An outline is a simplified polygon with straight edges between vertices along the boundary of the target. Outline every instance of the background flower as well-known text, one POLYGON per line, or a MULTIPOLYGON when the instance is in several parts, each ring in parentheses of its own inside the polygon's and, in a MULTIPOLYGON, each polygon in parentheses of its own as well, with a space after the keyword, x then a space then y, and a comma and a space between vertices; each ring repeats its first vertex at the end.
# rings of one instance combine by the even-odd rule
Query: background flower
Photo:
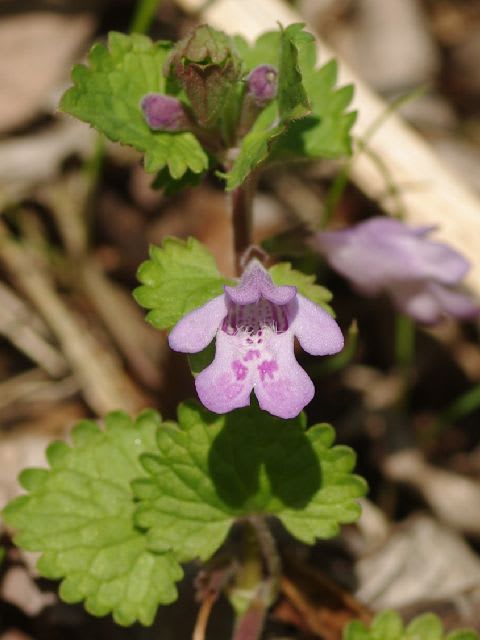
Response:
POLYGON ((478 313, 479 307, 470 297, 453 289, 462 280, 469 268, 469 263, 463 256, 445 244, 432 241, 427 237, 436 227, 411 228, 399 221, 383 217, 375 217, 344 230, 317 233, 312 241, 313 246, 323 254, 330 265, 349 280, 362 293, 371 296, 386 292, 399 310, 422 323, 436 323, 446 314, 461 318, 469 318, 478 313))

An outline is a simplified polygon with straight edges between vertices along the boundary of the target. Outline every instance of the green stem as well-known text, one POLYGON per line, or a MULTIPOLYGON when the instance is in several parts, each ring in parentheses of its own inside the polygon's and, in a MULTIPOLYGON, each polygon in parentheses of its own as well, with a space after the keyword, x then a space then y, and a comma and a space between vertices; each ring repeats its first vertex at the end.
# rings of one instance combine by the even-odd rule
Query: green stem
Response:
POLYGON ((249 516, 245 524, 244 535, 244 555, 241 568, 237 576, 235 586, 230 594, 232 603, 237 613, 237 617, 232 640, 260 640, 269 607, 276 598, 280 589, 281 563, 274 538, 263 516, 249 516))
POLYGON ((249 591, 257 588, 263 577, 261 554, 256 532, 250 522, 246 522, 243 534, 243 549, 242 568, 236 581, 236 587, 243 591, 249 591))
POLYGON ((347 163, 337 175, 327 194, 323 211, 320 222, 320 229, 326 228, 329 224, 342 197, 349 181, 350 167, 350 163, 347 163))
POLYGON ((271 582, 271 594, 272 600, 277 597, 280 587, 280 582, 282 571, 281 561, 276 542, 274 537, 264 517, 257 515, 252 515, 249 520, 256 536, 260 550, 264 559, 269 579, 271 582))
POLYGON ((161 0, 140 0, 137 4, 135 12, 130 25, 129 32, 134 33, 146 34, 150 29, 155 17, 160 4, 161 0))
POLYGON ((429 439, 436 436, 446 428, 453 423, 472 413, 480 407, 480 385, 476 385, 454 400, 445 410, 441 412, 432 426, 428 431, 425 437, 429 439))
POLYGON ((400 370, 409 370, 413 364, 415 353, 415 325, 411 318, 403 314, 398 313, 396 317, 395 332, 395 360, 396 364, 400 370))

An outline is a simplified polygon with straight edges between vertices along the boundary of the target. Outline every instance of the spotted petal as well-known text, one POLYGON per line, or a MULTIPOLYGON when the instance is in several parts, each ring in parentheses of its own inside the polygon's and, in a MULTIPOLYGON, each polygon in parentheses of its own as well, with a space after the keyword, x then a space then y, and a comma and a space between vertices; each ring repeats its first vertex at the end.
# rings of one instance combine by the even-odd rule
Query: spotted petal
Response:
POLYGON ((287 419, 297 416, 304 407, 312 400, 315 391, 314 386, 310 378, 297 362, 294 355, 293 332, 289 330, 284 333, 272 335, 268 345, 268 349, 271 355, 270 359, 259 363, 256 368, 256 378, 254 389, 261 408, 276 416, 287 419))
POLYGON ((206 408, 216 413, 226 413, 234 409, 250 405, 250 395, 253 385, 252 368, 242 363, 242 355, 239 351, 236 338, 219 329, 216 340, 216 353, 214 361, 196 377, 195 384, 199 398, 206 408))

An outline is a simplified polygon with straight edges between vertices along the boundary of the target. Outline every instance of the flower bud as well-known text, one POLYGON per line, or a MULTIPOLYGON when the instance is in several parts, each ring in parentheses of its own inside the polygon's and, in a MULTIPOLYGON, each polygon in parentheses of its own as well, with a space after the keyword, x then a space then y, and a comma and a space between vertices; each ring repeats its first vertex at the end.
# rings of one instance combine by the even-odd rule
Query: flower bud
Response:
POLYGON ((229 108, 232 96, 242 76, 242 65, 241 60, 235 52, 235 48, 230 38, 222 32, 218 31, 207 25, 200 25, 182 40, 178 42, 172 50, 164 66, 164 72, 167 77, 174 78, 183 88, 188 98, 195 121, 201 127, 209 129, 218 125, 218 121, 223 117, 225 110, 229 108))
POLYGON ((167 131, 181 131, 188 128, 187 118, 181 102, 174 97, 158 93, 148 93, 142 99, 140 105, 147 123, 150 128, 154 130, 167 131))
POLYGON ((277 95, 277 80, 278 72, 274 66, 266 64, 262 64, 253 69, 247 78, 248 90, 248 94, 252 96, 258 106, 263 106, 277 95))

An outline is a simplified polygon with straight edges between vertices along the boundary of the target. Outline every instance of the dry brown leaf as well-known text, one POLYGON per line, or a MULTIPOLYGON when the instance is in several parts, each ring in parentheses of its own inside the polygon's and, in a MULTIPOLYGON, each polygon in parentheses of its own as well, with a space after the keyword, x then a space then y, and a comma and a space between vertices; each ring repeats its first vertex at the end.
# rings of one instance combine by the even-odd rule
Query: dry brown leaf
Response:
POLYGON ((0 441, 0 509, 3 509, 7 502, 15 497, 19 494, 20 490, 17 480, 18 473, 26 467, 46 467, 45 450, 50 442, 50 438, 46 436, 29 434, 30 435, 18 436, 0 441))
POLYGON ((53 593, 43 592, 38 587, 29 573, 24 567, 18 566, 14 566, 8 570, 3 580, 0 593, 3 599, 8 602, 13 604, 30 616, 38 615, 45 607, 54 604, 57 598, 53 593))
POLYGON ((93 31, 95 21, 88 15, 61 15, 53 13, 32 12, 2 18, 0 25, 0 132, 4 132, 27 122, 38 113, 47 102, 48 95, 60 81, 66 79, 71 62, 82 44, 89 39, 93 31))
POLYGON ((355 566, 360 585, 355 596, 376 609, 387 608, 397 608, 421 602, 457 598, 463 594, 480 590, 480 561, 470 548, 458 534, 426 515, 418 515, 408 520, 391 535, 383 545, 358 560, 355 566))
POLYGON ((480 535, 480 483, 476 481, 453 472, 440 469, 429 464, 418 451, 409 449, 391 455, 383 462, 383 470, 391 480, 408 483, 419 491, 435 513, 441 520, 457 530, 476 535, 480 535))

